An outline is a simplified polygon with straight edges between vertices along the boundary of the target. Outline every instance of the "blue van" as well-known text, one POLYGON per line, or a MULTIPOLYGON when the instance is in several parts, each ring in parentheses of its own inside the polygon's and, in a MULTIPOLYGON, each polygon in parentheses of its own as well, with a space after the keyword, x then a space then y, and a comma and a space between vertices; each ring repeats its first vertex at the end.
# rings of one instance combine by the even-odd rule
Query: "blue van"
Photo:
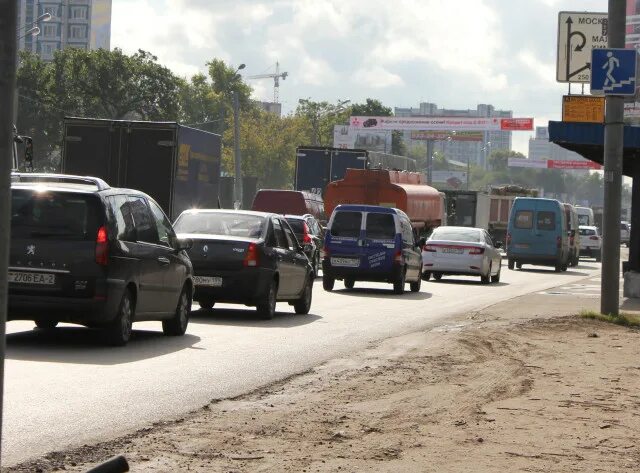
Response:
POLYGON ((416 241, 410 220, 406 214, 399 209, 364 205, 338 205, 331 216, 326 230, 323 264, 323 288, 328 291, 332 291, 336 279, 342 279, 346 288, 351 289, 356 281, 375 281, 393 283, 395 294, 402 294, 408 281, 412 292, 419 292, 421 285, 422 261, 420 249, 416 241))
POLYGON ((511 211, 507 230, 506 247, 509 269, 520 268, 525 264, 552 266, 558 271, 566 271, 569 263, 569 231, 563 204, 556 200, 540 198, 524 198, 518 197, 514 201, 511 211))

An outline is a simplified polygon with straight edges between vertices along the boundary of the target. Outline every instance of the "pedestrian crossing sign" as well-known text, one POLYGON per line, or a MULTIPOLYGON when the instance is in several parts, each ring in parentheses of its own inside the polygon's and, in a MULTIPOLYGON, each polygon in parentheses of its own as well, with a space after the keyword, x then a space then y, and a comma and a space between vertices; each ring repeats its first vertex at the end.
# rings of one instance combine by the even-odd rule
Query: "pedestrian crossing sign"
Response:
POLYGON ((592 49, 591 74, 591 93, 594 95, 619 95, 624 96, 631 95, 635 95, 636 83, 636 71, 637 51, 634 49, 620 49, 609 48, 605 49, 592 49))

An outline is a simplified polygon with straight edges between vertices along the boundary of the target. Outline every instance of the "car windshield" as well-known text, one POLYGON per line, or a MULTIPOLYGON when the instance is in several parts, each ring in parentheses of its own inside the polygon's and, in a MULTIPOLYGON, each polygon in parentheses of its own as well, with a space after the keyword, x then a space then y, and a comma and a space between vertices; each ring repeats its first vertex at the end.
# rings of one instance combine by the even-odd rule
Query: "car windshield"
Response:
POLYGON ((12 195, 11 234, 12 238, 50 238, 70 240, 86 240, 95 241, 98 229, 102 225, 103 219, 99 199, 93 195, 62 192, 41 192, 13 189, 12 195))
POLYGON ((432 234, 429 240, 440 240, 475 243, 479 243, 481 234, 479 231, 470 229, 446 228, 438 228, 432 234))
POLYGON ((214 212, 194 212, 192 213, 184 213, 179 217, 174 226, 176 233, 205 234, 254 238, 261 238, 264 226, 264 217, 260 216, 240 213, 214 212))

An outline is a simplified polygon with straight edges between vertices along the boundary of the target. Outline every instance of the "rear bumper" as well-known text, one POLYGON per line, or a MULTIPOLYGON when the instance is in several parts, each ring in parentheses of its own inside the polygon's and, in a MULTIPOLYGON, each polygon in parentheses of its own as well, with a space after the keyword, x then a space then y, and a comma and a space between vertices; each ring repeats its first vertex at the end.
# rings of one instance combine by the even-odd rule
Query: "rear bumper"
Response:
POLYGON ((543 255, 521 254, 509 252, 507 254, 508 259, 523 264, 530 264, 546 266, 555 266, 563 263, 561 255, 543 255))
POLYGON ((254 305, 265 298, 269 290, 269 286, 275 275, 275 271, 264 268, 247 268, 240 271, 201 271, 195 274, 195 276, 206 276, 221 277, 223 281, 222 287, 213 287, 196 285, 194 292, 194 300, 199 301, 210 300, 214 302, 219 302, 240 303, 248 305, 254 305))
POLYGON ((392 282, 399 278, 401 273, 405 267, 395 263, 390 269, 382 270, 364 270, 359 268, 341 267, 332 266, 329 260, 325 258, 322 263, 323 275, 336 279, 353 279, 359 281, 384 282, 392 282))
POLYGON ((598 247, 585 247, 580 249, 580 254, 595 254, 600 252, 602 248, 598 247))

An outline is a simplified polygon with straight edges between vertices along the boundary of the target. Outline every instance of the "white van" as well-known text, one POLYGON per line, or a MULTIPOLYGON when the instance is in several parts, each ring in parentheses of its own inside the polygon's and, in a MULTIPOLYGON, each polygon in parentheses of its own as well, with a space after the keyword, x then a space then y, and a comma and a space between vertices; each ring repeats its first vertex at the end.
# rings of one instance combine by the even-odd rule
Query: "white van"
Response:
POLYGON ((580 226, 594 226, 595 224, 594 213, 592 209, 587 207, 580 207, 576 206, 575 209, 578 215, 578 221, 580 226))

